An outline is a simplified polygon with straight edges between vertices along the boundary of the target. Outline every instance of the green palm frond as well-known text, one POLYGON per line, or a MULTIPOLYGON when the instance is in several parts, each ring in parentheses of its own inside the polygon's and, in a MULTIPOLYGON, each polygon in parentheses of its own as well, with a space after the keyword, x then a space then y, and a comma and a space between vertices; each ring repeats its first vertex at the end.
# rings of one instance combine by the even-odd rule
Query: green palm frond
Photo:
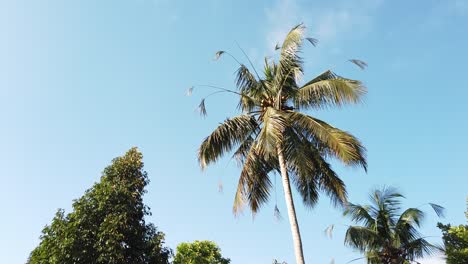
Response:
POLYGON ((260 98, 265 92, 264 86, 255 77, 244 64, 241 64, 236 74, 236 84, 239 91, 243 96, 240 96, 240 100, 238 106, 238 108, 245 112, 249 112, 253 110, 261 104, 254 98, 260 98))
POLYGON ((259 127, 254 117, 247 115, 241 115, 236 117, 226 120, 212 132, 212 134, 205 139, 200 146, 198 158, 202 168, 203 169, 210 163, 214 162, 225 153, 230 151, 234 145, 238 144, 244 140, 249 135, 259 127))
POLYGON ((345 245, 347 245, 357 249, 362 252, 366 251, 370 248, 379 248, 381 243, 381 239, 378 233, 374 230, 366 227, 357 226, 349 227, 345 235, 345 245))
POLYGON ((239 165, 242 166, 245 162, 245 158, 246 160, 247 156, 255 141, 253 137, 252 136, 248 136, 247 138, 243 140, 236 151, 234 152, 233 157, 234 158, 235 158, 239 165))
POLYGON ((278 144, 282 144, 283 140, 283 133, 286 129, 287 123, 284 115, 280 112, 271 107, 267 107, 261 118, 263 125, 259 133, 257 140, 257 144, 258 150, 262 155, 271 156, 275 156, 277 147, 278 144))
POLYGON ((406 244, 402 245, 402 249, 404 249, 406 254, 410 256, 409 260, 414 260, 422 258, 426 256, 441 252, 440 248, 428 242, 426 239, 422 238, 418 238, 406 244))
POLYGON ((399 220, 397 222, 397 227, 401 225, 401 226, 408 225, 412 225, 414 224, 419 227, 421 222, 424 218, 424 213, 420 210, 416 208, 409 208, 403 212, 400 216, 399 220))
POLYGON ((336 75, 330 71, 326 71, 311 81, 304 85, 295 92, 293 99, 295 107, 301 109, 314 108, 318 109, 333 106, 341 106, 349 103, 353 104, 360 103, 367 91, 364 85, 360 81, 343 78, 336 75))
POLYGON ((309 142, 303 142, 299 137, 292 129, 288 129, 285 134, 287 144, 284 147, 288 170, 293 182, 302 198, 304 205, 311 208, 318 202, 319 194, 319 187, 317 174, 321 172, 315 165, 313 157, 309 155, 311 152, 309 142))
POLYGON ((251 94, 256 94, 257 91, 260 87, 258 80, 255 77, 250 71, 244 64, 241 64, 236 74, 236 84, 238 88, 239 91, 244 93, 251 94))
POLYGON ((360 166, 367 170, 367 165, 365 155, 365 149, 358 139, 349 134, 330 125, 323 121, 301 113, 299 112, 292 112, 290 115, 290 119, 296 128, 300 129, 302 134, 313 141, 318 141, 328 152, 342 161, 346 165, 360 166))
POLYGON ((303 199, 303 203, 309 207, 313 207, 318 200, 318 195, 320 190, 329 196, 333 204, 342 206, 347 203, 347 194, 344 182, 340 179, 332 169, 330 164, 326 162, 314 145, 304 137, 300 135, 293 129, 287 129, 285 132, 285 146, 284 146, 288 168, 292 175, 292 179, 303 199))
POLYGON ((267 202, 270 193, 269 192, 272 186, 268 173, 273 169, 271 165, 256 152, 255 147, 252 147, 249 152, 245 161, 239 180, 234 202, 233 212, 236 215, 240 213, 247 202, 253 214, 255 214, 262 205, 267 202))
POLYGON ((345 216, 350 216, 351 220, 354 222, 358 223, 362 223, 365 227, 375 229, 375 227, 376 219, 373 218, 370 212, 371 210, 371 206, 368 206, 358 205, 350 203, 344 213, 345 216))
POLYGON ((287 35, 285 39, 281 48, 281 52, 276 71, 274 82, 275 91, 280 98, 284 94, 288 95, 290 93, 296 88, 296 80, 299 79, 303 71, 302 66, 303 62, 301 57, 299 56, 301 48, 303 41, 303 36, 305 28, 304 24, 299 24, 290 31, 287 35))

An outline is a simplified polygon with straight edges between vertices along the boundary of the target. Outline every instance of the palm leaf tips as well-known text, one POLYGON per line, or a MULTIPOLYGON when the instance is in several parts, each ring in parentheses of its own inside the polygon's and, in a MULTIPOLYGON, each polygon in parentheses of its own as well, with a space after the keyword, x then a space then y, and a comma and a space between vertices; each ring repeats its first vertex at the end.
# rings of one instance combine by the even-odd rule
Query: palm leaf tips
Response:
POLYGON ((307 39, 314 47, 316 47, 318 43, 318 39, 313 38, 309 37, 305 39, 307 39))
POLYGON ((333 224, 329 226, 325 229, 325 231, 324 232, 327 237, 331 239, 333 238, 333 234, 334 226, 333 224))
POLYGON ((294 103, 296 107, 305 109, 310 108, 317 108, 315 109, 325 108, 331 106, 342 106, 349 103, 353 104, 360 103, 367 90, 365 86, 359 81, 344 78, 337 75, 331 71, 326 71, 304 85, 298 89, 294 97, 294 103))
POLYGON ((198 110, 200 114, 202 117, 206 117, 207 115, 206 107, 205 103, 205 99, 202 99, 200 102, 199 107, 198 105, 198 110))
POLYGON ((278 42, 275 46, 275 50, 277 50, 281 49, 281 47, 278 42))
POLYGON ((240 144, 250 134, 257 129, 258 124, 254 118, 248 115, 241 115, 236 117, 226 120, 215 129, 210 136, 207 137, 202 143, 199 149, 199 161, 202 168, 203 169, 210 163, 215 161, 227 152, 231 151, 234 146, 240 144))
POLYGON ((362 70, 366 69, 368 65, 367 63, 361 60, 355 59, 350 59, 349 61, 357 66, 362 70))
POLYGON ((218 60, 225 52, 225 51, 220 50, 222 51, 217 51, 215 54, 214 60, 218 60))
POLYGON ((193 92, 194 88, 193 86, 188 89, 187 90, 185 94, 187 95, 185 96, 191 96, 193 92))
POLYGON ((444 217, 445 215, 445 208, 439 205, 433 203, 429 203, 429 204, 437 215, 439 217, 444 217))

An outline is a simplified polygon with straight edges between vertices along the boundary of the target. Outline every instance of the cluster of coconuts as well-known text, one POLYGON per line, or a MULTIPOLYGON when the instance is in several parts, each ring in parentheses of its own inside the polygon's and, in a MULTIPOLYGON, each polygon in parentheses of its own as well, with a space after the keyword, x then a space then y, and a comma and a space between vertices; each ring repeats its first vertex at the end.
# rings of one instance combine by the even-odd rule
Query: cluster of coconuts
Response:
MULTIPOLYGON (((263 111, 265 111, 267 107, 272 106, 274 101, 272 98, 267 98, 269 99, 262 99, 260 105, 263 111)), ((285 106, 285 101, 286 103, 287 97, 285 96, 281 96, 281 100, 282 110, 286 110, 291 108, 289 107, 285 106)))

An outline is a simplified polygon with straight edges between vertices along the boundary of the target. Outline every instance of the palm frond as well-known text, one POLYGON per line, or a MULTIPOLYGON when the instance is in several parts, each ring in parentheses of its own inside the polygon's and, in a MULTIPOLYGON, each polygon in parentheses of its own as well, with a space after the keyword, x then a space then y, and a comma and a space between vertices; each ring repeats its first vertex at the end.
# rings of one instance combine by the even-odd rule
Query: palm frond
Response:
POLYGON ((292 112, 290 115, 290 119, 294 125, 301 133, 312 141, 317 141, 330 153, 347 165, 360 166, 367 170, 367 165, 365 155, 365 149, 359 140, 349 134, 330 125, 323 121, 301 113, 299 112, 292 112))
POLYGON ((275 50, 277 50, 281 49, 281 47, 278 42, 275 46, 275 50))
POLYGON ((264 159, 256 153, 255 147, 252 147, 245 161, 239 180, 234 202, 233 212, 236 216, 242 211, 245 204, 248 203, 249 206, 252 213, 255 214, 262 205, 267 202, 272 184, 268 175, 268 174, 272 169, 271 165, 264 159))
POLYGON ((200 103, 198 107, 198 110, 200 114, 202 117, 206 117, 207 115, 206 107, 205 102, 205 98, 203 98, 200 103))
POLYGON ((385 186, 381 188, 373 191, 369 194, 370 199, 377 208, 381 211, 385 211, 385 214, 394 217, 400 208, 399 206, 401 203, 401 198, 405 198, 396 188, 385 186))
POLYGON ((380 242, 380 238, 378 233, 374 230, 370 229, 366 227, 354 226, 348 227, 345 237, 345 244, 354 248, 362 252, 364 252, 370 249, 373 249, 379 246, 380 242))
POLYGON ((242 115, 229 119, 227 119, 219 126, 203 141, 199 149, 198 159, 203 170, 209 163, 214 162, 225 153, 230 151, 233 147, 241 142, 249 136, 252 132, 258 128, 258 125, 256 119, 249 115, 242 115))
POLYGON ((294 103, 297 108, 314 108, 319 109, 331 106, 342 106, 349 103, 353 104, 360 103, 363 97, 366 93, 366 87, 359 81, 343 78, 336 75, 332 71, 327 71, 307 83, 297 90, 297 91, 294 95, 294 103))
POLYGON ((214 60, 217 60, 225 53, 227 52, 221 50, 219 52, 218 50, 215 54, 214 60))
POLYGON ((241 64, 238 69, 236 75, 236 84, 238 88, 241 92, 250 94, 258 89, 259 89, 259 83, 255 77, 250 71, 244 64, 241 64))
POLYGON ((423 238, 419 238, 403 245, 402 244, 402 248, 405 252, 410 258, 410 260, 413 260, 421 258, 432 255, 440 251, 439 247, 433 245, 423 238))
POLYGON ((364 70, 368 65, 367 63, 361 60, 355 59, 350 59, 349 61, 357 66, 362 70, 364 70))
POLYGON ((401 226, 406 225, 411 225, 415 224, 419 227, 424 217, 424 213, 420 210, 416 208, 408 208, 401 214, 399 219, 397 222, 397 227, 401 225, 401 226))
POLYGON ((400 216, 395 226, 395 234, 402 243, 407 243, 421 237, 421 234, 417 231, 416 227, 420 227, 420 225, 424 217, 424 213, 420 210, 416 208, 409 208, 403 212, 400 216))
POLYGON ((234 158, 235 158, 239 166, 242 166, 244 163, 251 148, 254 143, 254 139, 252 136, 248 136, 247 138, 243 140, 236 151, 234 152, 233 157, 234 158))
POLYGON ((296 88, 296 80, 298 75, 302 75, 302 66, 303 62, 302 59, 299 55, 301 49, 305 27, 303 24, 299 24, 290 31, 287 35, 283 43, 281 48, 281 52, 274 80, 275 86, 277 90, 277 95, 281 97, 284 93, 288 94, 292 92, 292 90, 296 88))
POLYGON ((305 39, 307 39, 314 47, 316 47, 318 43, 318 39, 313 38, 309 37, 305 39))
POLYGON ((366 206, 354 204, 350 203, 344 213, 345 216, 350 216, 351 220, 354 222, 358 223, 362 223, 365 227, 373 229, 375 228, 376 219, 371 215, 370 210, 371 212, 371 208, 370 206, 366 206))
POLYGON ((361 258, 356 258, 351 260, 347 262, 346 263, 346 264, 351 263, 358 260, 364 259, 364 257, 359 257, 361 258))
POLYGON ((194 88, 193 86, 189 88, 189 90, 188 88, 186 92, 186 96, 191 96, 193 92, 194 88))
POLYGON ((281 48, 282 48, 282 54, 284 51, 286 55, 288 54, 288 50, 292 49, 296 49, 299 48, 302 43, 304 31, 305 31, 305 25, 301 23, 292 28, 287 35, 284 40, 281 48))
POLYGON ((276 149, 278 144, 282 144, 283 140, 283 133, 287 125, 286 120, 282 113, 278 111, 271 107, 267 107, 263 114, 262 119, 263 125, 259 133, 257 140, 257 144, 258 150, 262 155, 271 156, 276 156, 276 149))
POLYGON ((444 217, 445 215, 445 208, 439 205, 433 203, 429 203, 429 204, 435 212, 436 213, 438 217, 444 217))
POLYGON ((327 163, 313 144, 293 129, 287 129, 285 132, 285 150, 288 169, 292 174, 292 179, 303 199, 303 203, 309 207, 313 207, 318 200, 318 191, 324 192, 330 197, 332 204, 342 206, 347 203, 347 194, 344 182, 340 179, 332 169, 329 163, 327 163))
POLYGON ((275 205, 274 210, 274 216, 277 221, 278 221, 282 220, 282 216, 280 211, 278 207, 276 206, 278 205, 275 205))
POLYGON ((325 231, 324 232, 327 237, 331 239, 333 238, 333 234, 334 226, 333 224, 329 226, 325 229, 325 231))
POLYGON ((255 77, 249 70, 245 65, 241 64, 239 68, 236 73, 236 84, 239 91, 241 95, 239 103, 237 107, 245 112, 253 111, 259 104, 259 99, 264 91, 263 86, 255 77))

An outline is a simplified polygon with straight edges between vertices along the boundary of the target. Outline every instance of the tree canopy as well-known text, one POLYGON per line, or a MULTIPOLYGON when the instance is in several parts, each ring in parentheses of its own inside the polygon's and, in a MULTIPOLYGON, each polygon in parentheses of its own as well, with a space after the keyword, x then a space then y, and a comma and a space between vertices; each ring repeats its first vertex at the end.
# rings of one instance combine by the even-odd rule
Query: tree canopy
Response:
POLYGON ((230 264, 230 259, 222 257, 220 248, 214 242, 210 241, 195 241, 191 243, 182 243, 177 246, 176 253, 173 264, 230 264))
MULTIPOLYGON (((405 264, 435 253, 439 248, 430 243, 419 233, 418 229, 425 216, 424 212, 417 208, 409 208, 402 211, 400 206, 401 200, 404 196, 392 188, 385 188, 373 191, 370 195, 371 205, 366 205, 350 204, 344 214, 351 217, 352 221, 361 224, 360 226, 350 226, 346 233, 345 240, 345 244, 350 246, 365 254, 368 264, 405 264)), ((442 214, 443 208, 435 204, 431 204, 438 215, 442 214)))
MULTIPOLYGON (((438 227, 442 230, 445 249, 445 253, 447 257, 447 264, 468 264, 468 225, 464 225, 452 226, 450 224, 444 225, 439 222, 438 227)), ((468 198, 467 200, 467 212, 465 212, 466 217, 468 222, 468 198)))
POLYGON ((150 214, 149 208, 144 205, 142 197, 149 182, 147 174, 143 169, 142 155, 136 148, 132 148, 123 156, 114 159, 111 165, 105 168, 99 183, 95 183, 93 187, 87 190, 83 196, 73 202, 73 211, 67 215, 61 208, 56 214, 51 223, 43 229, 39 245, 31 252, 28 264, 88 264, 92 263, 101 264, 122 264, 126 263, 139 264, 168 264, 172 251, 164 246, 164 234, 158 230, 154 225, 145 221, 144 217, 150 214))

